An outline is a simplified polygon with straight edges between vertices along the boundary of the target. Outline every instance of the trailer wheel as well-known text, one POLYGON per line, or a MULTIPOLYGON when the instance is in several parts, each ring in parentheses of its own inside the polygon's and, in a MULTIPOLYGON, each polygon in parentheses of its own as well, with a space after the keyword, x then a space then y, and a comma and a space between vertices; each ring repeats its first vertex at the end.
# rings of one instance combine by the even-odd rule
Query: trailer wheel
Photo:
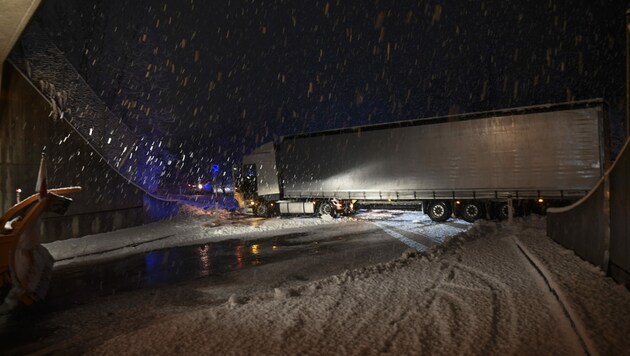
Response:
POLYGON ((430 205, 428 214, 431 219, 436 222, 443 222, 449 219, 452 213, 451 208, 447 203, 442 201, 438 201, 430 205))
POLYGON ((329 216, 333 216, 333 208, 330 202, 323 202, 321 203, 320 203, 318 211, 321 216, 327 215, 329 216))
POLYGON ((507 220, 509 217, 509 208, 507 203, 501 203, 497 205, 497 210, 496 214, 498 219, 501 220, 507 220))
POLYGON ((474 201, 464 203, 462 210, 462 218, 466 221, 471 223, 479 219, 483 216, 483 210, 480 204, 474 201))

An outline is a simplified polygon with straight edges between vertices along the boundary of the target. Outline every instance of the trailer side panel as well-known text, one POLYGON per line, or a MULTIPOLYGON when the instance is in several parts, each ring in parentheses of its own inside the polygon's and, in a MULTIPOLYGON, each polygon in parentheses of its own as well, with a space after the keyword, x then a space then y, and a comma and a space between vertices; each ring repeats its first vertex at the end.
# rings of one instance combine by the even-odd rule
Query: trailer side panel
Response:
POLYGON ((602 175, 603 161, 601 135, 602 107, 591 107, 560 111, 515 115, 380 129, 289 138, 282 141, 277 152, 285 198, 316 197, 336 197, 360 199, 404 199, 425 198, 450 192, 475 192, 488 195, 502 191, 519 191, 534 194, 546 191, 562 194, 573 191, 589 191, 602 175))

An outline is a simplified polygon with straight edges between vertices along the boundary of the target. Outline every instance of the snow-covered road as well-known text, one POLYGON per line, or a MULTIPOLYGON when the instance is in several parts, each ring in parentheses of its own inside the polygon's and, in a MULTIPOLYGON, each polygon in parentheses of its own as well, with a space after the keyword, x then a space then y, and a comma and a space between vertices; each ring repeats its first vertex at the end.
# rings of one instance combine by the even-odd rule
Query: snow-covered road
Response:
POLYGON ((399 259, 388 263, 348 271, 326 279, 307 283, 290 290, 277 289, 251 296, 235 296, 223 305, 168 315, 138 330, 112 337, 94 350, 95 354, 135 353, 285 354, 468 354, 491 355, 520 354, 629 354, 630 342, 626 337, 630 332, 630 292, 602 275, 600 271, 549 240, 544 234, 544 219, 532 218, 509 227, 494 223, 479 223, 468 233, 424 255, 399 259), (518 246, 520 244, 536 260, 534 265, 518 246))
MULTIPOLYGON (((331 258, 317 253, 296 260, 285 269, 274 263, 263 263, 250 270, 258 273, 225 274, 219 279, 201 279, 172 287, 115 294, 94 304, 77 307, 49 316, 43 327, 55 330, 56 336, 47 338, 35 349, 26 347, 12 349, 57 353, 69 350, 94 354, 390 354, 481 354, 485 355, 528 354, 630 355, 630 292, 607 277, 599 269, 580 259, 545 236, 545 219, 535 216, 516 220, 514 224, 481 221, 471 225, 458 220, 436 225, 419 213, 392 211, 373 211, 359 215, 359 220, 323 220, 315 218, 252 220, 224 216, 198 228, 179 223, 177 242, 165 239, 65 261, 79 263, 61 266, 77 268, 95 259, 111 258, 110 254, 137 253, 153 243, 196 244, 238 237, 253 244, 280 233, 283 224, 294 224, 295 231, 319 231, 336 244, 335 233, 370 232, 377 240, 366 239, 363 243, 386 239, 399 246, 400 259, 360 264, 349 261, 336 273, 331 258), (256 286, 248 288, 233 288, 235 281, 256 286), (293 278, 277 280, 280 271, 293 278), (308 274, 319 268, 323 273, 308 274), (409 246, 424 252, 417 254, 409 246), (341 226, 353 226, 347 231, 341 226)), ((296 234, 295 243, 315 243, 313 234, 296 234)), ((150 228, 165 234, 170 234, 167 224, 150 228)), ((97 250, 93 242, 82 245, 93 252, 97 250)), ((391 249, 380 241, 376 249, 391 249)), ((353 255, 345 253, 334 258, 343 259, 353 255)), ((192 220, 204 218, 193 214, 192 220)), ((267 249, 262 242, 257 249, 267 249)))

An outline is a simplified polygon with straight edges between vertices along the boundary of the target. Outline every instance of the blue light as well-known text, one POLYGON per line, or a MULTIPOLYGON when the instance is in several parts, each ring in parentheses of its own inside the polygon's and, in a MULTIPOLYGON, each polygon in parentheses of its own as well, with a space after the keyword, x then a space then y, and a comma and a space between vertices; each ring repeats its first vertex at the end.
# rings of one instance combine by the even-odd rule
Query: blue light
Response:
POLYGON ((217 176, 220 171, 220 166, 217 164, 213 164, 211 170, 212 174, 217 176))

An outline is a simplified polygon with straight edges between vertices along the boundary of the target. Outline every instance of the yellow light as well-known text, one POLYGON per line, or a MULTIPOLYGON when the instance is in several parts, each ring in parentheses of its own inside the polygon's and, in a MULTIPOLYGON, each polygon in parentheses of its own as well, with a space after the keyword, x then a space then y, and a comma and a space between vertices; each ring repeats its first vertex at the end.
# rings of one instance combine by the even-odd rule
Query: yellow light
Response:
POLYGON ((459 201, 456 201, 457 206, 458 205, 462 203, 458 200, 459 201))
POLYGON ((544 202, 543 198, 539 198, 538 201, 539 203, 543 203, 544 202))
POLYGON ((250 205, 254 206, 252 205, 255 205, 255 202, 253 201, 251 201, 250 204, 250 205))
POLYGON ((256 244, 251 246, 251 252, 253 255, 257 255, 261 252, 260 249, 260 245, 256 244))

